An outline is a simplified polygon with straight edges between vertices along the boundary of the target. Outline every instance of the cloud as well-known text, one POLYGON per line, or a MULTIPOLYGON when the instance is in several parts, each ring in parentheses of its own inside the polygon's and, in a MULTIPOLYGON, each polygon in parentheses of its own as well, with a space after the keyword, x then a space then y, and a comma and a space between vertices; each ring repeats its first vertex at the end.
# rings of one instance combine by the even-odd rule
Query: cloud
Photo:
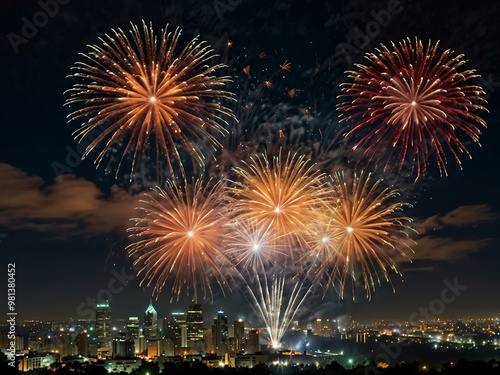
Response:
POLYGON ((461 206, 443 215, 434 215, 418 223, 416 223, 415 228, 421 235, 431 230, 439 230, 450 226, 461 227, 468 227, 494 221, 499 217, 497 213, 492 212, 488 205, 483 204, 481 205, 477 205, 461 206))
POLYGON ((108 193, 104 193, 92 182, 67 174, 64 179, 47 185, 39 176, 29 175, 25 172, 8 164, 0 164, 0 226, 14 230, 27 230, 39 232, 54 232, 57 238, 63 239, 75 235, 84 235, 88 236, 120 230, 125 231, 134 208, 138 202, 138 198, 132 196, 117 186, 113 186, 108 193))
POLYGON ((475 238, 476 234, 471 230, 467 230, 467 228, 471 229, 483 224, 494 222, 499 217, 497 213, 493 212, 489 206, 485 204, 477 205, 461 206, 451 211, 441 215, 435 215, 415 223, 414 228, 418 231, 419 235, 415 240, 417 244, 411 247, 416 251, 409 257, 413 260, 429 260, 436 261, 455 260, 466 256, 467 254, 478 251, 496 239, 492 238, 475 238))

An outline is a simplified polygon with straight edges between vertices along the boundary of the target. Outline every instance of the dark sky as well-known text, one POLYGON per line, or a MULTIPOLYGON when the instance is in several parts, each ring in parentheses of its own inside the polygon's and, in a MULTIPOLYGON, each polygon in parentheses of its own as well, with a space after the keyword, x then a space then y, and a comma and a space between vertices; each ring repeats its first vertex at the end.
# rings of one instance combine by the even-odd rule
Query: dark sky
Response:
MULTIPOLYGON (((448 48, 465 55, 467 69, 475 69, 483 78, 477 81, 487 91, 489 114, 481 113, 489 126, 481 136, 481 145, 466 143, 474 159, 463 158, 463 171, 450 159, 447 177, 442 177, 431 164, 427 175, 417 181, 392 174, 383 177, 396 184, 413 208, 407 210, 419 232, 410 262, 398 263, 404 277, 392 277, 396 292, 385 282, 373 293, 371 301, 366 301, 360 291, 356 304, 349 299, 341 301, 332 290, 323 300, 316 298, 307 306, 312 310, 302 315, 331 317, 349 314, 357 318, 407 318, 421 307, 432 305, 435 311, 447 280, 467 286, 437 317, 497 316, 500 310, 498 265, 500 261, 498 233, 500 207, 498 166, 500 75, 498 71, 500 59, 499 31, 500 5, 485 1, 391 1, 204 1, 70 1, 50 7, 51 16, 44 17, 38 0, 18 2, 1 2, 2 119, 0 125, 0 249, 5 274, 8 263, 16 263, 17 307, 20 318, 45 320, 88 317, 87 299, 106 295, 105 291, 115 287, 111 303, 114 318, 141 315, 149 302, 151 290, 138 287, 139 279, 132 277, 125 288, 114 281, 116 274, 132 274, 124 249, 128 242, 125 229, 139 198, 138 188, 127 183, 125 172, 116 179, 93 165, 94 154, 84 161, 79 160, 79 149, 71 134, 77 127, 76 123, 66 124, 65 92, 73 82, 66 78, 79 55, 113 27, 128 30, 130 22, 152 21, 158 29, 168 24, 183 28, 184 43, 196 35, 209 42, 237 75, 245 65, 252 65, 252 85, 270 75, 286 60, 292 63, 292 71, 276 79, 275 84, 257 104, 263 103, 250 120, 257 124, 268 123, 275 128, 289 121, 313 140, 320 132, 331 139, 341 131, 335 108, 340 83, 346 79, 344 71, 381 43, 396 42, 406 37, 440 41, 440 52, 448 48), (387 14, 387 8, 398 10, 374 30, 367 44, 347 57, 339 46, 355 45, 357 32, 372 24, 376 14, 387 14), (22 25, 36 17, 40 26, 31 31, 22 25), (294 87, 298 94, 292 99, 285 94, 294 87), (63 176, 54 168, 66 165, 63 176), (262 50, 268 54, 266 60, 257 57, 262 50), (227 40, 234 42, 231 48, 226 47, 227 40)), ((231 319, 248 317, 249 305, 239 295, 216 296, 206 302, 209 315, 222 307, 231 319)), ((187 308, 188 298, 171 306, 168 293, 163 293, 155 304, 160 316, 187 308)), ((250 94, 238 76, 230 89, 240 98, 250 94)), ((343 154, 346 148, 340 144, 335 155, 343 154)))

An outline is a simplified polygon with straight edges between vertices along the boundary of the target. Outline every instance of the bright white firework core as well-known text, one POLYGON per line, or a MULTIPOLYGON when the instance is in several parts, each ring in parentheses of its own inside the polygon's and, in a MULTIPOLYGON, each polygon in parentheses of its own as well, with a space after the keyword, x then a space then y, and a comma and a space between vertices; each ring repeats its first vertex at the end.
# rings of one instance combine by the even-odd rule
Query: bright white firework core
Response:
POLYGON ((187 233, 188 237, 193 237, 194 235, 193 231, 190 231, 187 233))
POLYGON ((156 97, 155 96, 151 96, 149 99, 150 103, 155 103, 156 101, 156 97))
POLYGON ((353 229, 350 225, 348 228, 347 226, 347 231, 348 233, 352 233, 354 231, 354 227, 353 229))

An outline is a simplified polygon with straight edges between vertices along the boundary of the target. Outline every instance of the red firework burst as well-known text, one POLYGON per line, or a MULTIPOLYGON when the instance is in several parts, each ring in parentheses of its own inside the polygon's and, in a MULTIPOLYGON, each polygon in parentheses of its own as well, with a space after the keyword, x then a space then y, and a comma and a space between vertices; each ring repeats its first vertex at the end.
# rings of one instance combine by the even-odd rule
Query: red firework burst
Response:
POLYGON ((461 166, 460 153, 470 154, 460 137, 464 135, 479 144, 480 127, 486 127, 486 122, 472 111, 477 110, 487 110, 481 104, 487 102, 482 96, 484 92, 481 87, 468 83, 478 76, 474 70, 459 70, 465 62, 462 55, 453 56, 454 51, 446 50, 440 56, 437 53, 439 43, 432 44, 430 40, 426 49, 418 38, 413 46, 409 38, 396 45, 392 42, 392 51, 382 44, 376 53, 366 53, 365 58, 369 61, 366 65, 356 64, 358 70, 347 72, 351 81, 341 85, 344 101, 337 107, 341 121, 353 121, 353 125, 347 128, 345 136, 362 133, 361 138, 354 144, 353 149, 363 148, 365 156, 371 161, 387 156, 384 169, 401 169, 406 159, 410 159, 413 173, 416 169, 417 177, 425 173, 429 158, 434 155, 441 174, 446 174, 446 148, 450 151, 457 163, 461 166))

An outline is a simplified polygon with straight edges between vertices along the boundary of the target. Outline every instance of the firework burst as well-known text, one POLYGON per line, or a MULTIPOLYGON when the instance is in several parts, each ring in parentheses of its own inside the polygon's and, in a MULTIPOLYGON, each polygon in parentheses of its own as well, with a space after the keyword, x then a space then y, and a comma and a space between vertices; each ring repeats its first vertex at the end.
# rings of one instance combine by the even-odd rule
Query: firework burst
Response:
MULTIPOLYGON (((330 265, 334 263, 337 257, 341 255, 339 251, 339 245, 341 237, 341 232, 332 218, 333 215, 327 215, 330 211, 325 208, 325 213, 323 217, 318 216, 318 221, 307 224, 307 235, 304 237, 307 244, 307 250, 302 257, 301 262, 303 269, 302 271, 307 270, 307 275, 312 278, 314 282, 321 282, 330 265)), ((330 208, 333 210, 334 206, 330 208)))
POLYGON ((343 93, 339 96, 345 100, 338 107, 342 121, 353 121, 345 135, 363 134, 352 149, 362 148, 369 161, 378 160, 383 156, 387 156, 385 169, 401 169, 405 160, 409 159, 418 176, 425 173, 429 158, 433 155, 441 174, 447 174, 446 165, 446 148, 450 151, 456 162, 461 166, 459 154, 464 153, 472 157, 460 137, 465 136, 479 144, 480 128, 487 126, 485 121, 473 112, 477 110, 487 110, 481 105, 487 101, 481 97, 484 93, 481 87, 470 83, 477 75, 474 70, 459 70, 465 62, 462 55, 453 56, 453 51, 447 50, 438 55, 438 43, 432 44, 430 40, 426 49, 417 38, 414 44, 409 39, 401 41, 398 46, 392 43, 392 50, 383 45, 373 53, 366 53, 367 65, 356 64, 357 71, 348 71, 351 81, 341 85, 343 93))
POLYGON ((324 186, 321 174, 307 158, 289 153, 284 161, 281 150, 279 154, 270 161, 266 154, 251 159, 250 163, 244 163, 243 167, 234 169, 240 179, 234 182, 228 189, 231 206, 231 218, 236 221, 248 223, 255 223, 258 227, 270 229, 274 236, 291 247, 302 242, 302 234, 307 223, 315 220, 317 213, 317 208, 322 205, 321 192, 324 186))
POLYGON ((409 234, 415 231, 407 225, 413 221, 409 218, 401 215, 400 211, 411 205, 394 200, 399 196, 398 190, 389 187, 385 188, 381 187, 382 180, 372 181, 370 174, 362 172, 349 181, 343 173, 336 173, 331 178, 331 196, 330 200, 332 204, 331 221, 324 224, 313 238, 318 238, 316 247, 311 247, 310 252, 315 272, 315 280, 326 276, 325 293, 329 285, 339 280, 339 294, 342 299, 349 276, 352 280, 353 294, 354 299, 354 284, 357 280, 360 272, 366 294, 369 299, 376 284, 380 285, 379 271, 388 282, 390 269, 400 275, 393 257, 395 255, 406 257, 404 249, 412 251, 408 244, 409 234))
POLYGON ((85 118, 86 122, 73 134, 80 142, 96 128, 105 128, 87 147, 84 158, 100 144, 105 144, 96 161, 98 167, 115 144, 122 144, 123 152, 116 170, 117 175, 126 156, 131 153, 133 172, 136 159, 155 148, 157 168, 165 161, 172 173, 172 163, 175 159, 183 169, 178 143, 198 164, 203 165, 205 157, 202 151, 207 149, 212 153, 219 145, 215 135, 226 134, 227 118, 233 117, 232 111, 217 102, 226 99, 233 99, 233 95, 224 88, 231 81, 230 77, 215 75, 225 65, 209 63, 216 57, 211 47, 195 38, 182 49, 178 47, 181 32, 178 28, 172 33, 165 28, 156 36, 151 25, 147 26, 143 21, 142 34, 139 27, 133 24, 129 35, 120 29, 112 30, 113 34, 100 39, 101 45, 92 45, 88 54, 80 54, 86 62, 77 62, 73 68, 76 72, 68 77, 79 80, 67 91, 70 95, 65 104, 69 106, 84 104, 82 108, 75 110, 68 115, 69 121, 85 118))
POLYGON ((135 259, 134 266, 139 266, 138 276, 143 275, 141 284, 146 283, 147 287, 154 285, 153 293, 159 294, 168 280, 173 279, 172 293, 177 295, 177 300, 183 290, 193 290, 193 300, 197 300, 197 290, 202 289, 205 298, 207 289, 213 296, 211 281, 216 280, 223 291, 227 284, 224 257, 221 251, 224 245, 224 222, 221 195, 223 190, 221 184, 217 183, 210 187, 210 183, 204 184, 201 179, 194 184, 182 188, 173 183, 166 184, 166 189, 157 188, 154 192, 148 193, 139 208, 144 213, 143 217, 134 219, 135 225, 128 230, 133 241, 127 248, 130 257, 135 259))
POLYGON ((250 275, 264 273, 269 267, 278 263, 280 259, 286 255, 285 248, 281 245, 279 240, 269 227, 263 227, 254 222, 245 223, 238 221, 226 224, 229 235, 224 248, 224 253, 227 258, 237 269, 250 275))

